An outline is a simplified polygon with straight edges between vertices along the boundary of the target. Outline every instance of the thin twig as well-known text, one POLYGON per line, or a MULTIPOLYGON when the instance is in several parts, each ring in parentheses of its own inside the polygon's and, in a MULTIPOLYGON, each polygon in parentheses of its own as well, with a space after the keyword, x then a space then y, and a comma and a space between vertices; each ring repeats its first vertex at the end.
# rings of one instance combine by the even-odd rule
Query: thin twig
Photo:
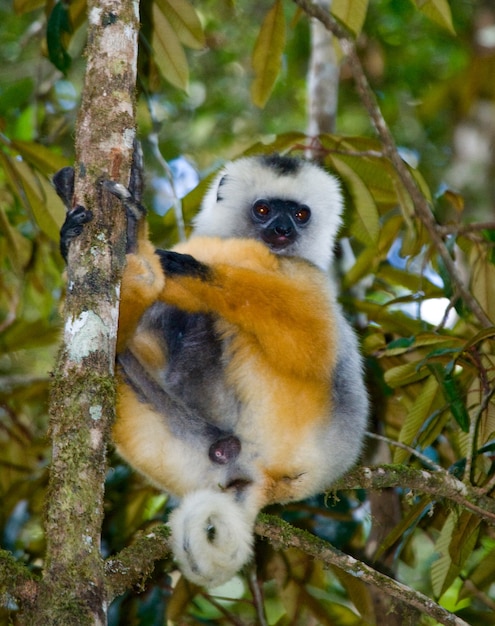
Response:
POLYGON ((437 230, 442 236, 451 234, 456 235, 464 235, 469 234, 473 232, 484 230, 495 230, 495 222, 480 222, 476 223, 462 225, 460 224, 455 224, 437 225, 437 230))
POLYGON ((394 446, 407 451, 410 454, 416 457, 435 471, 439 472, 443 472, 446 474, 448 474, 445 469, 440 466, 430 459, 428 457, 412 447, 407 445, 402 442, 396 441, 382 435, 370 432, 367 432, 366 435, 369 438, 385 442, 391 446, 394 446))

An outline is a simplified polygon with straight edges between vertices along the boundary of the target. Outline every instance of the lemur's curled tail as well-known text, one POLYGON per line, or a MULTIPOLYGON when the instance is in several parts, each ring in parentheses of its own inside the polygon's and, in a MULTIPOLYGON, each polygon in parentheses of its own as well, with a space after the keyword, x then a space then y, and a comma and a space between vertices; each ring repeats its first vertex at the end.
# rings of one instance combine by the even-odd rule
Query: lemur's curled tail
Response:
POLYGON ((204 587, 215 587, 228 581, 248 562, 252 554, 254 518, 241 503, 234 500, 232 493, 214 491, 205 489, 193 492, 185 496, 177 509, 172 513, 169 522, 172 531, 171 540, 173 552, 182 572, 191 581, 204 587))

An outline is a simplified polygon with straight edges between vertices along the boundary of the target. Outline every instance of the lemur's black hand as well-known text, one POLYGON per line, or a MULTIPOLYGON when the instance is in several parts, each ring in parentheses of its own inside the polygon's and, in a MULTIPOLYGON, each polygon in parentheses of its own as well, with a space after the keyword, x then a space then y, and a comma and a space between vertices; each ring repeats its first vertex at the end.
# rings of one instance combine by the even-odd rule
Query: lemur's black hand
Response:
MULTIPOLYGON (((126 252, 131 253, 136 252, 137 248, 138 232, 138 224, 146 216, 146 209, 135 197, 131 190, 126 188, 124 185, 108 180, 104 180, 102 184, 103 188, 110 192, 121 201, 126 210, 127 220, 127 241, 126 252)), ((134 188, 135 182, 135 176, 131 173, 131 183, 134 188)), ((140 195, 140 189, 138 189, 138 195, 140 195)))
POLYGON ((211 279, 211 270, 209 266, 199 261, 190 255, 167 250, 155 250, 159 257, 161 265, 165 274, 171 275, 188 276, 194 277, 204 281, 211 279))

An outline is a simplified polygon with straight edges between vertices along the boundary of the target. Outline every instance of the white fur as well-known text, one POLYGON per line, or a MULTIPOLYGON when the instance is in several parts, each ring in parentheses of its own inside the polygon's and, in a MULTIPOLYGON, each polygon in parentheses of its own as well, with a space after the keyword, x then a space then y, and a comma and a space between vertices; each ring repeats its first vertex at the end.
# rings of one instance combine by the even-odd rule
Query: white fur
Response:
POLYGON ((249 230, 248 212, 255 201, 262 198, 290 199, 306 205, 311 209, 312 215, 301 240, 280 253, 305 258, 325 271, 329 269, 333 255, 333 248, 338 230, 341 224, 341 217, 343 206, 342 194, 337 179, 318 166, 302 160, 299 172, 288 174, 281 174, 266 165, 260 157, 247 157, 228 163, 221 171, 205 196, 200 210, 194 221, 194 235, 229 237, 254 237, 253 233, 249 230), (246 211, 246 219, 240 219, 242 211, 246 211), (223 178, 225 183, 219 185, 223 178), (218 194, 222 200, 217 201, 218 194))
POLYGON ((191 581, 201 586, 214 587, 224 583, 231 579, 251 557, 252 551, 254 516, 244 509, 242 505, 234 500, 232 493, 216 492, 209 490, 200 490, 186 495, 179 506, 170 517, 169 523, 172 532, 171 539, 172 550, 183 574, 191 581))

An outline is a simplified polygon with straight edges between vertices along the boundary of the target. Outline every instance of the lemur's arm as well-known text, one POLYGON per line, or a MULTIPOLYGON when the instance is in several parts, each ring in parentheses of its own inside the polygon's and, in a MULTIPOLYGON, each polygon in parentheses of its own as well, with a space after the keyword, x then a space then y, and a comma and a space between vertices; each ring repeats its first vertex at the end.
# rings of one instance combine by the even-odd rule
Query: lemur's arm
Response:
POLYGON ((336 347, 334 337, 333 305, 323 273, 304 261, 282 259, 271 253, 264 244, 253 240, 224 240, 198 237, 177 248, 190 250, 199 256, 208 256, 212 247, 211 257, 216 260, 212 263, 203 263, 193 256, 172 251, 158 251, 167 282, 159 298, 186 311, 213 313, 233 324, 249 335, 254 337, 266 357, 277 369, 302 376, 328 378, 336 359, 336 347))

